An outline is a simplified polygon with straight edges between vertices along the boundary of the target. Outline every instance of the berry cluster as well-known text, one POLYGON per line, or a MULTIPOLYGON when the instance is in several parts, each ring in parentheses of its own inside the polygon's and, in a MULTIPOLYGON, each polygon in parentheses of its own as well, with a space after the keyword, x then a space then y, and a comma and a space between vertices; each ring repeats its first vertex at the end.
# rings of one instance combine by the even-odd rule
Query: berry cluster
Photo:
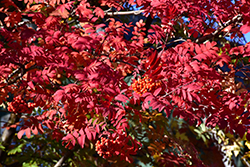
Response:
POLYGON ((128 137, 124 135, 120 135, 117 137, 110 136, 107 138, 101 138, 101 141, 98 140, 95 145, 96 146, 96 150, 99 155, 106 159, 116 159, 118 155, 119 156, 121 160, 125 160, 129 162, 132 162, 132 160, 130 157, 130 155, 135 155, 138 149, 138 145, 139 143, 131 138, 130 136, 128 137), (132 141, 132 146, 131 144, 132 141))
POLYGON ((135 82, 131 85, 133 90, 138 94, 141 95, 147 92, 152 92, 161 86, 161 82, 159 81, 156 82, 147 76, 141 79, 140 77, 137 81, 136 79, 135 82))
POLYGON ((36 104, 34 103, 32 103, 28 102, 28 103, 22 99, 21 95, 17 95, 19 96, 14 97, 12 101, 8 103, 8 110, 12 112, 19 113, 31 113, 34 108, 36 104))

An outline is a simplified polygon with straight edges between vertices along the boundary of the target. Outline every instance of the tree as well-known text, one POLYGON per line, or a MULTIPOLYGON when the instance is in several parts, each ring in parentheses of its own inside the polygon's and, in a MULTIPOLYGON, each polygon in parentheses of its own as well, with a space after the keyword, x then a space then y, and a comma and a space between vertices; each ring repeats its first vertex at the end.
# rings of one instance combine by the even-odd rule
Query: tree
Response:
POLYGON ((0 33, 0 98, 1 110, 11 114, 1 138, 0 161, 3 166, 141 166, 145 165, 156 166, 224 166, 223 155, 229 164, 242 163, 236 159, 240 158, 245 165, 249 165, 250 150, 249 109, 249 63, 250 47, 243 36, 250 31, 250 2, 243 0, 156 0, 102 0, 98 1, 32 0, 19 1, 13 0, 2 0, 0 11, 1 26, 0 33), (141 19, 132 23, 128 16, 140 15, 141 19))

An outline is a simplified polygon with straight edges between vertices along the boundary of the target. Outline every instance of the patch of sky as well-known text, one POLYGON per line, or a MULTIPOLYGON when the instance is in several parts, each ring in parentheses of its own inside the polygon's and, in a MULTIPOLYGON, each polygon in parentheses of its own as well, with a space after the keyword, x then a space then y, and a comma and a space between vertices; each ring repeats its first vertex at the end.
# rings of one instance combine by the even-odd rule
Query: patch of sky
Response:
POLYGON ((250 42, 250 32, 244 35, 246 39, 247 42, 250 42))

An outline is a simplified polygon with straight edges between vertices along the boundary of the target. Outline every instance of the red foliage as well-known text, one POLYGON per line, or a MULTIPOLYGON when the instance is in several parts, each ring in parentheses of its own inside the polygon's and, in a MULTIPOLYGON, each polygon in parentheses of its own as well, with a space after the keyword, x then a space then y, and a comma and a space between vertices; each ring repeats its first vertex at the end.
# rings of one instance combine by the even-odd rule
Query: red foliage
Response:
MULTIPOLYGON (((245 89, 237 93, 228 91, 222 83, 228 78, 218 70, 231 63, 232 54, 238 58, 249 58, 250 52, 250 45, 232 47, 228 44, 217 42, 217 38, 223 42, 224 38, 219 36, 229 35, 233 38, 240 38, 244 34, 250 31, 250 5, 248 1, 209 0, 146 0, 126 1, 128 3, 142 8, 144 16, 153 17, 157 16, 161 20, 160 24, 152 24, 146 34, 146 23, 141 20, 135 23, 131 37, 128 41, 124 36, 129 33, 132 23, 124 23, 111 17, 107 19, 104 7, 113 7, 118 11, 124 8, 122 4, 125 0, 101 0, 99 7, 93 6, 86 0, 78 2, 69 2, 57 0, 53 0, 46 2, 38 0, 24 0, 27 5, 25 10, 20 9, 11 1, 4 1, 8 3, 0 10, 7 15, 0 30, 0 103, 8 100, 8 92, 15 97, 8 105, 8 111, 28 116, 17 135, 20 139, 24 133, 29 138, 31 134, 43 133, 43 126, 52 131, 51 135, 57 140, 62 140, 66 147, 72 148, 78 143, 82 148, 90 142, 96 142, 96 150, 101 157, 113 160, 118 156, 123 160, 132 162, 131 155, 136 155, 141 144, 129 135, 129 115, 137 114, 141 117, 139 110, 157 110, 166 114, 166 120, 171 113, 173 117, 181 118, 193 126, 200 125, 204 119, 206 126, 213 128, 217 126, 227 132, 234 133, 242 137, 246 134, 247 139, 250 140, 249 121, 249 92, 245 89), (44 111, 34 116, 30 115, 35 106, 39 107, 44 111), (179 43, 174 40, 180 37, 186 38, 179 43), (139 78, 125 82, 126 77, 139 78), (23 97, 34 102, 29 104, 23 97), (21 22, 29 17, 27 22, 21 22)), ((185 164, 187 157, 178 157, 171 153, 164 153, 160 162, 164 165, 171 163, 178 165, 185 164)))
POLYGON ((185 156, 179 157, 175 155, 173 154, 175 153, 170 152, 172 153, 165 153, 162 155, 162 159, 160 160, 161 166, 168 167, 175 167, 176 165, 179 166, 191 166, 187 164, 187 159, 189 158, 187 154, 186 158, 185 156))
POLYGON ((120 160, 125 160, 131 163, 133 160, 130 156, 136 154, 138 150, 138 146, 140 145, 137 141, 132 139, 130 136, 126 136, 125 134, 118 135, 112 134, 114 135, 109 135, 107 138, 101 137, 101 141, 98 140, 95 145, 96 145, 96 150, 99 155, 106 159, 115 160, 117 160, 117 156, 118 158, 119 156, 120 160))
POLYGON ((14 98, 8 105, 8 109, 10 112, 19 113, 32 113, 33 110, 36 105, 35 103, 28 102, 28 103, 23 99, 22 99, 21 95, 19 95, 15 97, 14 98))

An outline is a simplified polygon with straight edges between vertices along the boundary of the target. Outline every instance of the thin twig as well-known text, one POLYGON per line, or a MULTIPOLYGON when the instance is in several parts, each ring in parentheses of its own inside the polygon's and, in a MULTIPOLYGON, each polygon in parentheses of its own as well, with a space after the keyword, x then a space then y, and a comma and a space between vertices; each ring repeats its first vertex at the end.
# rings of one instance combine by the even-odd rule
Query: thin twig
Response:
POLYGON ((123 11, 109 12, 105 12, 105 14, 109 16, 124 15, 138 15, 142 13, 143 12, 145 11, 143 10, 140 10, 136 11, 123 11))
POLYGON ((188 83, 184 85, 182 85, 167 93, 163 96, 161 97, 165 97, 169 95, 175 91, 179 89, 192 83, 196 81, 196 79, 192 80, 194 81, 191 81, 188 83))
MULTIPOLYGON (((116 61, 129 65, 135 68, 139 68, 137 66, 132 64, 119 59, 116 60, 116 61)), ((146 71, 142 69, 141 70, 139 69, 137 70, 141 71, 145 73, 146 71)))
MULTIPOLYGON (((173 41, 171 41, 165 44, 167 45, 178 42, 185 42, 186 40, 182 38, 178 39, 177 39, 173 41)), ((160 46, 155 49, 159 49, 163 47, 161 46, 160 46)))
POLYGON ((235 16, 230 20, 229 20, 222 25, 224 26, 222 26, 212 33, 208 35, 204 36, 201 37, 195 40, 196 43, 202 43, 207 40, 219 35, 225 27, 226 27, 234 23, 236 23, 242 20, 242 14, 239 14, 235 16))

